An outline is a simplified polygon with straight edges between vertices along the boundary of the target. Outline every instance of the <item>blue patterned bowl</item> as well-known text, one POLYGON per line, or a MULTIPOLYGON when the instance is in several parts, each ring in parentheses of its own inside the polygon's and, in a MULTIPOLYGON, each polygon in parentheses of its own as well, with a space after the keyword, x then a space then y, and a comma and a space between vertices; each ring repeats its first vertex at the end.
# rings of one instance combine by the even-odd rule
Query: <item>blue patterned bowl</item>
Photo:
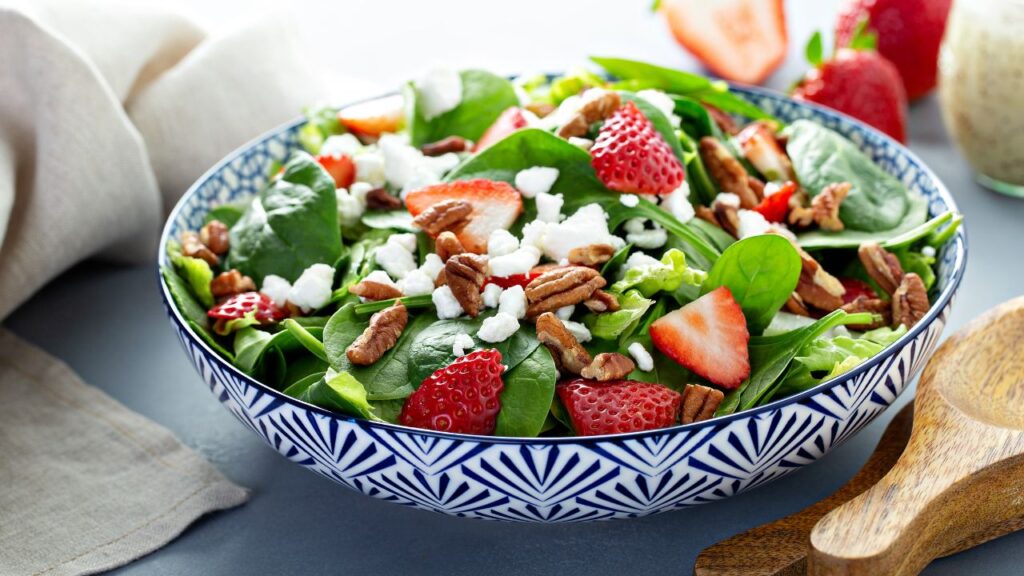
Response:
MULTIPOLYGON (((938 298, 927 316, 893 346, 848 373, 805 392, 748 411, 704 422, 647 432, 588 438, 494 438, 440 433, 354 419, 331 413, 281 394, 244 374, 214 352, 187 326, 163 283, 161 291, 170 321, 197 370, 219 401, 287 459, 353 489, 395 503, 457 516, 533 522, 564 522, 636 517, 718 500, 767 483, 815 460, 859 431, 892 403, 924 365, 937 344, 966 264, 966 244, 963 229, 939 252, 938 298)), ((230 154, 194 184, 173 210, 163 232, 159 261, 166 263, 165 244, 184 230, 197 230, 210 207, 252 196, 263 186, 271 163, 297 148, 299 120, 272 131, 230 154)), ((932 215, 955 208, 952 197, 936 177, 913 153, 889 138, 853 119, 761 89, 733 88, 784 121, 811 118, 847 136, 882 167, 928 198, 932 215)))

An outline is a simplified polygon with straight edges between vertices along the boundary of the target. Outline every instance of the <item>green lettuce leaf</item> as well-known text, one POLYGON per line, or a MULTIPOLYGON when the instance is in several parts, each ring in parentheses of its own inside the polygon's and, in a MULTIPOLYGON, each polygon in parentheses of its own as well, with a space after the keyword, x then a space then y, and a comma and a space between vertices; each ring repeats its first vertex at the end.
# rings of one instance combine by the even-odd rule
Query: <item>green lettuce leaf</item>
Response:
POLYGON ((907 333, 907 327, 901 325, 896 329, 885 327, 865 333, 859 337, 845 336, 814 340, 803 347, 794 359, 792 365, 775 393, 776 398, 803 391, 848 371, 875 355, 907 333))
POLYGON ((671 292, 677 290, 683 283, 694 286, 700 286, 708 276, 705 272, 687 267, 684 253, 676 249, 669 249, 663 255, 659 264, 629 269, 623 278, 611 286, 611 291, 623 295, 627 290, 636 289, 645 297, 649 297, 660 291, 671 292))
POLYGON ((589 314, 584 320, 594 337, 606 340, 613 340, 617 338, 640 320, 649 308, 654 304, 653 300, 645 298, 638 290, 631 289, 617 297, 621 308, 614 312, 608 312, 600 314, 589 314))

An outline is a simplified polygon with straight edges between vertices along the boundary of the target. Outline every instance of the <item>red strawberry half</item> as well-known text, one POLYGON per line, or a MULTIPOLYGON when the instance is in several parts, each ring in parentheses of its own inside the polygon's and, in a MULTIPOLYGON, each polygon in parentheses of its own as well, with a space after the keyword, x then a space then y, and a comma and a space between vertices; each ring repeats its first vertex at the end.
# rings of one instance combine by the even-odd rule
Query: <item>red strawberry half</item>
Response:
POLYGON ((750 375, 748 343, 749 335, 745 318, 739 305, 728 288, 723 286, 676 310, 655 321, 649 330, 654 345, 664 354, 695 373, 724 388, 735 389, 750 375))
POLYGON ((486 253, 488 240, 492 231, 499 229, 509 229, 522 211, 522 195, 509 183, 482 179, 449 182, 433 185, 410 192, 405 201, 407 209, 415 217, 435 204, 447 200, 463 200, 473 205, 473 211, 469 217, 469 223, 455 233, 466 249, 479 254, 486 253))
POLYGON ((847 0, 841 7, 835 30, 837 45, 847 47, 855 36, 862 21, 866 20, 868 29, 877 34, 877 50, 884 57, 893 63, 902 79, 908 99, 913 100, 926 94, 936 86, 938 58, 939 50, 952 0, 847 0))
POLYGON ((356 172, 354 162, 346 155, 318 155, 316 159, 334 179, 336 188, 347 188, 351 186, 355 179, 356 172))
POLYGON ((602 126, 591 150, 593 166, 599 179, 610 189, 626 193, 655 194, 667 194, 678 188, 683 182, 685 175, 684 169, 668 144, 633 102, 626 102, 602 126))
POLYGON ((569 417, 577 435, 582 436, 634 432, 669 427, 678 421, 682 395, 661 384, 623 380, 604 382, 582 379, 577 379, 560 383, 556 387, 557 394, 569 417))
POLYGON ((484 133, 474 147, 473 152, 478 152, 503 139, 512 133, 528 126, 528 121, 522 109, 517 107, 510 107, 504 111, 484 133))
POLYGON ((218 333, 223 334, 229 331, 228 324, 233 320, 241 320, 251 313, 254 320, 261 324, 270 324, 286 317, 287 313, 276 305, 270 298, 256 291, 251 291, 230 297, 223 302, 215 306, 208 311, 208 316, 216 320, 214 329, 218 333))
POLYGON ((660 8, 677 42, 692 53, 716 74, 728 79, 751 84, 759 83, 781 64, 787 50, 787 38, 783 0, 662 0, 660 8))
POLYGON ((459 358, 446 367, 437 370, 423 382, 415 392, 406 400, 399 417, 399 423, 408 426, 446 432, 489 435, 494 433, 497 415, 500 410, 500 395, 503 389, 501 355, 498 350, 490 349, 475 352, 459 358))

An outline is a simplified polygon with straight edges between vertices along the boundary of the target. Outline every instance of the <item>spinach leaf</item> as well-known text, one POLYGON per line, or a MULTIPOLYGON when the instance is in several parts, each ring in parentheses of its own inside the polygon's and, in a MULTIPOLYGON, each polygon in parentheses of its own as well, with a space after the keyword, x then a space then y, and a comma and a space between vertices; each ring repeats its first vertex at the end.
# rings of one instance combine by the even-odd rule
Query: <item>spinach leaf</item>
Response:
POLYGON ((412 144, 417 147, 455 134, 476 142, 506 108, 519 105, 513 85, 505 78, 483 70, 465 70, 460 73, 462 84, 462 98, 460 104, 453 109, 430 120, 426 120, 419 105, 415 87, 411 83, 406 90, 407 102, 411 102, 410 109, 412 117, 408 125, 412 144))
POLYGON ((394 424, 398 423, 400 414, 406 399, 395 399, 393 400, 370 400, 369 403, 374 413, 378 419, 394 424))
POLYGON ((259 286, 267 275, 276 274, 293 283, 308 266, 319 263, 333 264, 342 253, 336 202, 334 180, 308 153, 296 152, 290 158, 281 177, 272 182, 253 200, 240 220, 230 231, 229 265, 252 277, 259 286))
POLYGON ((223 223, 229 228, 233 227, 242 216, 246 206, 233 203, 228 203, 217 206, 211 209, 206 215, 204 219, 204 223, 208 223, 213 220, 217 220, 223 223))
POLYGON ((605 277, 605 278, 614 277, 617 272, 626 261, 632 248, 633 244, 625 244, 623 247, 618 249, 606 263, 605 262, 601 269, 601 275, 605 277))
POLYGON ((312 374, 323 374, 329 367, 328 363, 311 354, 306 353, 304 349, 297 353, 290 355, 287 360, 287 364, 280 382, 279 389, 284 390, 301 380, 312 374))
POLYGON ((409 309, 425 308, 433 305, 432 295, 426 294, 415 296, 408 296, 385 300, 373 301, 356 304, 354 310, 356 314, 361 316, 382 310, 391 306, 400 301, 409 309))
POLYGON ((345 353, 346 348, 361 334, 369 322, 360 318, 355 313, 355 306, 349 303, 337 311, 328 322, 324 330, 324 346, 331 367, 340 372, 349 372, 366 386, 369 400, 388 400, 406 398, 414 389, 408 378, 411 345, 418 334, 437 320, 432 313, 425 313, 411 320, 394 346, 374 364, 367 366, 357 366, 350 363, 345 353))
POLYGON ((327 358, 326 352, 323 343, 304 327, 293 319, 289 319, 283 320, 282 325, 295 339, 300 344, 316 357, 326 362, 327 358))
POLYGON ((710 206, 717 194, 717 190, 705 167, 697 148, 697 142, 684 132, 680 131, 677 135, 684 153, 684 158, 687 181, 690 187, 691 196, 695 202, 710 206))
POLYGON ((230 361, 230 362, 234 362, 234 354, 223 347, 220 342, 217 341, 209 330, 197 324, 188 318, 187 322, 192 330, 196 332, 214 351, 230 361))
POLYGON ((761 334, 791 295, 799 280, 802 264, 800 257, 788 239, 772 234, 764 234, 743 239, 730 246, 715 263, 701 289, 703 295, 725 285, 742 308, 750 334, 761 334))
POLYGON ((807 120, 797 120, 782 132, 788 138, 787 150, 801 184, 812 197, 817 196, 829 184, 848 181, 853 187, 840 207, 840 217, 846 228, 853 231, 876 232, 891 230, 902 225, 915 226, 922 223, 925 217, 921 212, 910 212, 912 194, 900 181, 883 170, 851 142, 839 134, 817 123, 807 120))
POLYGON ((681 127, 692 139, 697 140, 707 136, 718 137, 716 124, 712 120, 706 108, 693 98, 685 96, 671 96, 674 103, 674 113, 681 118, 681 127))
POLYGON ((872 321, 872 315, 867 313, 849 314, 841 310, 837 310, 806 327, 773 336, 753 336, 750 340, 749 347, 751 370, 751 376, 736 389, 727 392, 715 415, 724 415, 754 407, 770 399, 780 382, 780 378, 798 353, 809 343, 836 326, 847 324, 862 324, 872 321))
POLYGON ((311 386, 324 378, 326 374, 325 370, 318 372, 312 373, 296 381, 284 389, 283 393, 287 395, 301 400, 302 394, 311 386))
MULTIPOLYGON (((420 332, 411 344, 408 378, 413 387, 417 387, 436 370, 448 365, 456 359, 452 348, 455 337, 459 334, 476 335, 484 320, 494 313, 486 313, 474 318, 460 318, 437 321, 420 332)), ((531 327, 524 325, 513 336, 502 342, 492 344, 478 341, 477 349, 490 348, 498 350, 502 356, 502 363, 510 369, 514 368, 533 352, 540 345, 531 327)))
POLYGON ((693 98, 727 113, 740 115, 752 120, 772 120, 780 125, 784 124, 781 120, 760 108, 739 95, 729 91, 726 85, 717 84, 711 88, 703 90, 690 94, 693 98))
POLYGON ((558 372, 551 354, 545 346, 538 346, 521 362, 503 375, 504 387, 500 397, 501 409, 497 418, 495 435, 500 436, 535 437, 540 434, 544 426, 552 403, 558 372))
POLYGON ((171 268, 163 266, 161 272, 170 294, 178 309, 186 320, 195 324, 205 330, 210 326, 206 309, 198 303, 184 280, 171 268))
POLYGON ((257 362, 266 350, 274 336, 265 331, 250 327, 245 327, 235 332, 234 342, 233 346, 236 366, 251 376, 257 362))
POLYGON ((362 383, 348 372, 341 372, 334 375, 329 375, 313 383, 299 395, 298 399, 329 410, 372 420, 377 420, 367 399, 367 391, 362 383))
POLYGON ((806 250, 811 251, 825 249, 854 249, 865 242, 876 242, 886 248, 893 250, 914 244, 920 241, 929 241, 940 227, 948 223, 947 229, 951 228, 955 230, 956 224, 951 222, 955 217, 953 213, 946 212, 927 221, 927 199, 913 194, 909 199, 909 208, 905 222, 890 230, 879 232, 869 232, 850 230, 835 232, 829 232, 818 230, 798 234, 798 243, 806 250))
POLYGON ((936 276, 934 270, 935 258, 931 256, 927 256, 921 253, 908 250, 900 250, 895 253, 902 267, 906 273, 915 273, 921 278, 926 290, 930 291, 936 281, 936 276))
POLYGON ((362 216, 361 221, 365 226, 375 229, 398 230, 405 232, 419 232, 419 229, 412 224, 412 216, 406 209, 391 211, 371 211, 367 212, 362 216))

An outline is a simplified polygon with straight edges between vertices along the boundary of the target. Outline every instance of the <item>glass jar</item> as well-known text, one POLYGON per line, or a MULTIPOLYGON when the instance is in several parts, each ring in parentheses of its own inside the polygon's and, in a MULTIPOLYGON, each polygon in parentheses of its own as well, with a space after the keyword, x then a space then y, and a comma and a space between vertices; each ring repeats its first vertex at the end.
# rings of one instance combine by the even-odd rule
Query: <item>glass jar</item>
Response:
POLYGON ((984 186, 1005 194, 1024 197, 1024 0, 954 0, 940 53, 939 64, 939 90, 945 123, 965 156, 976 172, 978 181, 984 186))

